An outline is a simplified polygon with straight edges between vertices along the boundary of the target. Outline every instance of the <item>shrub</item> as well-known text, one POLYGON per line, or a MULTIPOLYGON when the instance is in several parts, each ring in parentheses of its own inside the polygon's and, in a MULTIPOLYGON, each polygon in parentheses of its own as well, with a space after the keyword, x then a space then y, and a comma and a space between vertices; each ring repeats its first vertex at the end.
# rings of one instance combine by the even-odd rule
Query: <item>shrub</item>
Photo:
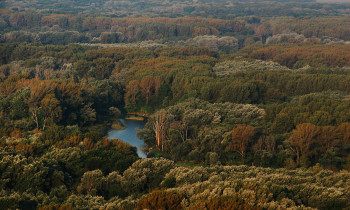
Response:
POLYGON ((181 202, 183 198, 182 196, 175 193, 169 192, 162 190, 157 190, 143 197, 138 201, 137 205, 137 209, 181 209, 181 202))
POLYGON ((215 198, 210 199, 203 201, 204 200, 199 200, 191 205, 189 209, 191 210, 202 209, 212 209, 223 210, 228 209, 245 210, 247 209, 258 210, 263 208, 249 205, 245 203, 244 202, 244 201, 236 197, 217 197, 215 198))

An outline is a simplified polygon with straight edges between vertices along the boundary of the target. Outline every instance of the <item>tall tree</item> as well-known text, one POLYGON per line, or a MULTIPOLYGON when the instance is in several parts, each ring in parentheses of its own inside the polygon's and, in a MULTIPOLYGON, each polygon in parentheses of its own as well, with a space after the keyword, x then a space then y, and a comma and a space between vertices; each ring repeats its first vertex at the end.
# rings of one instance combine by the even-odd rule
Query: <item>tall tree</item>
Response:
POLYGON ((141 81, 140 85, 143 96, 146 98, 146 104, 148 104, 151 96, 152 96, 152 94, 154 90, 154 79, 152 77, 146 76, 148 77, 144 77, 141 81))
POLYGON ((243 161, 248 147, 250 143, 251 143, 256 132, 254 127, 247 125, 238 125, 237 127, 232 130, 232 141, 230 141, 226 148, 227 151, 233 151, 239 153, 243 161))
POLYGON ((41 100, 40 104, 42 108, 44 116, 43 117, 43 128, 42 128, 44 131, 48 121, 54 122, 59 119, 60 119, 62 111, 60 106, 59 105, 60 103, 54 95, 55 94, 48 94, 41 100))
POLYGON ((125 98, 126 96, 126 101, 130 101, 134 103, 136 102, 136 97, 140 90, 140 84, 138 80, 131 80, 126 87, 126 93, 125 98))
POLYGON ((165 111, 163 110, 162 110, 158 112, 153 116, 154 120, 153 126, 153 130, 155 133, 156 137, 157 147, 163 151, 164 149, 164 143, 166 138, 166 134, 168 121, 168 117, 165 111))
POLYGON ((46 121, 51 117, 57 116, 60 112, 60 108, 58 108, 58 104, 59 104, 58 100, 54 97, 55 84, 54 84, 50 82, 46 82, 37 80, 31 87, 30 92, 31 90, 31 94, 30 97, 27 102, 32 116, 32 118, 36 124, 37 130, 39 130, 41 126, 41 125, 43 121, 42 129, 44 130, 45 129, 46 121))
POLYGON ((348 123, 344 123, 338 126, 337 128, 340 133, 341 137, 341 143, 344 144, 350 144, 350 123, 346 122, 348 123))
POLYGON ((295 153, 297 158, 296 160, 297 166, 300 166, 300 157, 302 156, 305 158, 307 158, 309 151, 310 153, 310 148, 312 144, 313 143, 320 133, 320 128, 310 123, 304 123, 296 126, 296 127, 297 128, 292 131, 292 135, 290 137, 286 142, 287 146, 295 153))

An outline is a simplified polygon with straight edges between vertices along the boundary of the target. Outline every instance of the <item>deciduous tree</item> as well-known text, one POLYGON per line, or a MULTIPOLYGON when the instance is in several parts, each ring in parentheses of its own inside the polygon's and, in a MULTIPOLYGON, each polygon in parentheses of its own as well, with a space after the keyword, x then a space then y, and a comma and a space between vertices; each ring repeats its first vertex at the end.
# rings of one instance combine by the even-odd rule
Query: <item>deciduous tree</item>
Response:
POLYGON ((248 125, 238 125, 237 127, 232 130, 232 141, 230 141, 226 148, 227 151, 233 151, 239 153, 243 160, 244 158, 249 145, 252 141, 256 131, 255 132, 255 128, 248 125))
POLYGON ((320 133, 320 128, 310 123, 304 123, 296 126, 296 127, 297 128, 292 131, 292 135, 290 137, 286 142, 287 146, 295 153, 296 157, 297 157, 296 162, 299 167, 300 164, 300 157, 302 156, 306 159, 310 151, 310 148, 312 144, 316 139, 320 133))

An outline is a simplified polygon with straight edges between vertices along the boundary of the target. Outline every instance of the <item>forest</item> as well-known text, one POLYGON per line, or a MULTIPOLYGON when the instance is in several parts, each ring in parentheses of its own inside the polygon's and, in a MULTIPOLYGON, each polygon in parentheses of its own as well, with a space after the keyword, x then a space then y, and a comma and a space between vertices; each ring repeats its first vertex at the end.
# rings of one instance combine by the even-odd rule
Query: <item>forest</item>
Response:
POLYGON ((350 209, 350 3, 320 3, 313 1, 272 0, 268 1, 240 1, 184 0, 162 1, 75 0, 51 1, 4 0, 0 5, 0 208, 8 209, 216 209, 350 209), (135 147, 119 139, 107 139, 107 132, 129 114, 143 116, 146 120, 145 128, 137 132, 137 137, 146 144, 147 158, 140 158, 135 147))

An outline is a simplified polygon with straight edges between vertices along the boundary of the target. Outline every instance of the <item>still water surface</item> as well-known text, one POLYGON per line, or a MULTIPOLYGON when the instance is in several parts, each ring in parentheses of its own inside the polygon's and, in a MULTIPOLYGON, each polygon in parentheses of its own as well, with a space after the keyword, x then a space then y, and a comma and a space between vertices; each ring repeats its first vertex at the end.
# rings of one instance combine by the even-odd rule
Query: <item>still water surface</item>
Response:
POLYGON ((137 148, 137 152, 138 156, 142 158, 146 158, 147 156, 144 150, 145 145, 143 141, 136 137, 137 128, 138 129, 143 129, 145 125, 145 121, 134 120, 124 119, 120 119, 120 120, 126 127, 126 129, 122 130, 112 130, 108 132, 108 139, 113 139, 117 138, 126 142, 137 148))

